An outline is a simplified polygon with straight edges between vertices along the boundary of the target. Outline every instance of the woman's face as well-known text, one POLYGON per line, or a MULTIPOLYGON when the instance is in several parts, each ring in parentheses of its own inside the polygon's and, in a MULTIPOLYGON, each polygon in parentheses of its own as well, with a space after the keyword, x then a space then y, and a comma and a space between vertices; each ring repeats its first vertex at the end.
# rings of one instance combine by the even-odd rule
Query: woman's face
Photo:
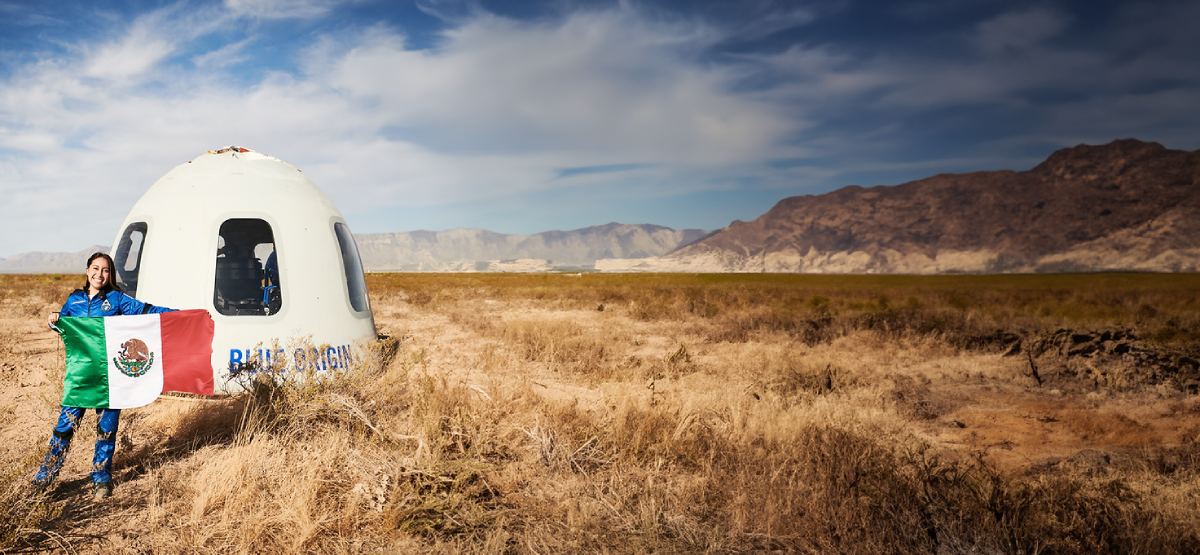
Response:
POLYGON ((91 291, 99 291, 109 282, 111 270, 105 258, 101 257, 97 257, 89 266, 86 271, 89 287, 91 291))

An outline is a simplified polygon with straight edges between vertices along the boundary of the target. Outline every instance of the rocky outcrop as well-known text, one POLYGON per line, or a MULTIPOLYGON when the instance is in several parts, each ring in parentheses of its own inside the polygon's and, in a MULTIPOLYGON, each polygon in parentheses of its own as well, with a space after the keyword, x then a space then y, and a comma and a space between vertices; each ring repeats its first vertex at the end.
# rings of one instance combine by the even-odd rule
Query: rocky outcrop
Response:
POLYGON ((666 256, 648 259, 601 261, 597 268, 625 270, 860 273, 918 273, 1089 271, 1109 270, 1200 271, 1200 152, 1169 150, 1158 144, 1129 139, 1098 146, 1083 145, 1058 151, 1029 171, 999 171, 939 175, 897 186, 847 187, 822 195, 785 198, 753 222, 737 222, 666 256))

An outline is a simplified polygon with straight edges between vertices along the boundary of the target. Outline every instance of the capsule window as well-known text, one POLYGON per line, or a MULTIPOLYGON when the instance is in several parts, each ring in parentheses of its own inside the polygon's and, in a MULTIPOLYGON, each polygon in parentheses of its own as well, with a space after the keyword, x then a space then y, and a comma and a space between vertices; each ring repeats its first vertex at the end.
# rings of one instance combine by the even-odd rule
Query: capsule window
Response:
POLYGON ((349 299, 351 306, 355 312, 363 312, 369 310, 369 307, 363 269, 355 241, 348 227, 344 223, 336 222, 334 227, 340 250, 349 299))
POLYGON ((145 222, 135 222, 127 226, 118 243, 114 258, 114 262, 116 266, 116 283, 131 296, 136 296, 138 276, 140 269, 140 262, 148 227, 145 222))
POLYGON ((265 316, 277 313, 282 309, 282 285, 280 281, 278 260, 272 230, 269 224, 262 219, 229 219, 220 226, 217 252, 213 306, 220 314, 234 316, 265 316))

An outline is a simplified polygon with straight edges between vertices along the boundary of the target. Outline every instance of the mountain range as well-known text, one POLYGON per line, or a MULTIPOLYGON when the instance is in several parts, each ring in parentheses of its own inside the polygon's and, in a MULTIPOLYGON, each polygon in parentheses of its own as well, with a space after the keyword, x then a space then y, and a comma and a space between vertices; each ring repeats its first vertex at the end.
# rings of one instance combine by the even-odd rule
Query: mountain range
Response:
POLYGON ((662 257, 598 261, 597 270, 854 273, 958 273, 1097 271, 1200 271, 1200 151, 1170 150, 1157 143, 1127 139, 1096 146, 1084 145, 1059 150, 1031 170, 942 174, 896 186, 846 187, 825 194, 786 197, 756 220, 732 224, 662 257))
POLYGON ((479 229, 454 229, 443 231, 418 231, 378 234, 357 234, 356 239, 365 267, 374 271, 475 271, 564 269, 568 268, 591 269, 596 260, 610 258, 642 258, 663 255, 705 235, 705 230, 693 229, 679 230, 655 225, 611 223, 568 231, 550 231, 527 235, 498 233, 479 229))
MULTIPOLYGON (((657 225, 610 223, 566 231, 549 231, 532 234, 505 234, 479 229, 459 229, 354 235, 366 271, 538 271, 591 269, 599 258, 640 258, 664 255, 687 243, 703 237, 707 231, 698 229, 674 229, 657 225)), ((73 273, 82 271, 87 256, 96 251, 108 251, 108 247, 95 246, 76 252, 28 252, 0 260, 0 273, 73 273)))
POLYGON ((18 254, 8 258, 0 258, 0 273, 83 273, 87 259, 94 252, 109 252, 109 247, 94 245, 85 249, 74 252, 30 252, 18 254))
MULTIPOLYGON (((1200 271, 1200 151, 1171 150, 1157 143, 1124 138, 1104 145, 1081 145, 1056 151, 1043 162, 1026 171, 1007 170, 938 175, 894 186, 848 186, 825 194, 788 197, 751 222, 738 221, 706 235, 703 230, 615 223, 572 230, 507 235, 477 228, 355 235, 367 271, 546 271, 551 270, 862 273, 962 273, 1094 271, 1200 271)), ((77 272, 87 254, 103 247, 94 247, 75 253, 26 253, 0 260, 0 272, 77 272)))

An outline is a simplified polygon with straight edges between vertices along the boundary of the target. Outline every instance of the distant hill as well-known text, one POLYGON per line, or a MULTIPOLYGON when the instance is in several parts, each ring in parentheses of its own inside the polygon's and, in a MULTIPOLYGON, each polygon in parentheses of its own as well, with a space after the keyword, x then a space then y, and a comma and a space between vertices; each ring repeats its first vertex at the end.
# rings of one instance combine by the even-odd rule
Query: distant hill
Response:
MULTIPOLYGON (((702 230, 613 223, 566 231, 550 231, 526 235, 497 233, 477 228, 356 235, 367 271, 544 271, 573 268, 613 271, 900 273, 1119 271, 1200 271, 1200 151, 1170 150, 1157 143, 1126 139, 1102 145, 1082 145, 1057 151, 1028 171, 992 171, 939 175, 895 186, 850 186, 825 194, 788 197, 751 222, 737 221, 706 236, 702 230)), ((87 254, 104 247, 93 247, 74 253, 26 253, 0 260, 0 272, 79 272, 87 254)))
POLYGON ((1170 150, 1158 144, 1128 139, 1097 146, 1083 145, 1058 151, 1029 171, 995 171, 939 175, 895 186, 847 187, 826 194, 788 197, 752 222, 737 221, 666 256, 640 260, 607 260, 596 264, 600 270, 632 270, 860 273, 1028 272, 1123 270, 1170 271, 1200 271, 1200 151, 1170 150))
POLYGON ((94 245, 85 249, 74 252, 31 252, 18 254, 8 258, 0 259, 0 273, 77 273, 82 274, 85 268, 87 257, 96 252, 108 252, 108 247, 94 245))
MULTIPOLYGON (((478 229, 454 229, 442 231, 417 231, 377 234, 359 234, 355 236, 366 271, 547 271, 566 268, 590 269, 596 260, 602 258, 635 258, 663 255, 707 233, 697 229, 678 230, 655 225, 610 223, 567 231, 549 231, 528 235, 499 233, 478 229)), ((86 257, 96 251, 108 251, 106 247, 95 246, 73 253, 39 252, 22 253, 0 261, 0 273, 67 273, 82 272, 86 257)))
POLYGON ((591 268, 598 258, 637 258, 663 255, 703 236, 706 231, 693 229, 679 230, 655 225, 610 223, 567 231, 550 231, 528 235, 504 234, 478 229, 454 229, 443 231, 418 231, 378 234, 358 234, 356 238, 365 267, 373 271, 481 271, 513 268, 546 269, 570 267, 591 268), (526 262, 512 266, 518 259, 526 262))

